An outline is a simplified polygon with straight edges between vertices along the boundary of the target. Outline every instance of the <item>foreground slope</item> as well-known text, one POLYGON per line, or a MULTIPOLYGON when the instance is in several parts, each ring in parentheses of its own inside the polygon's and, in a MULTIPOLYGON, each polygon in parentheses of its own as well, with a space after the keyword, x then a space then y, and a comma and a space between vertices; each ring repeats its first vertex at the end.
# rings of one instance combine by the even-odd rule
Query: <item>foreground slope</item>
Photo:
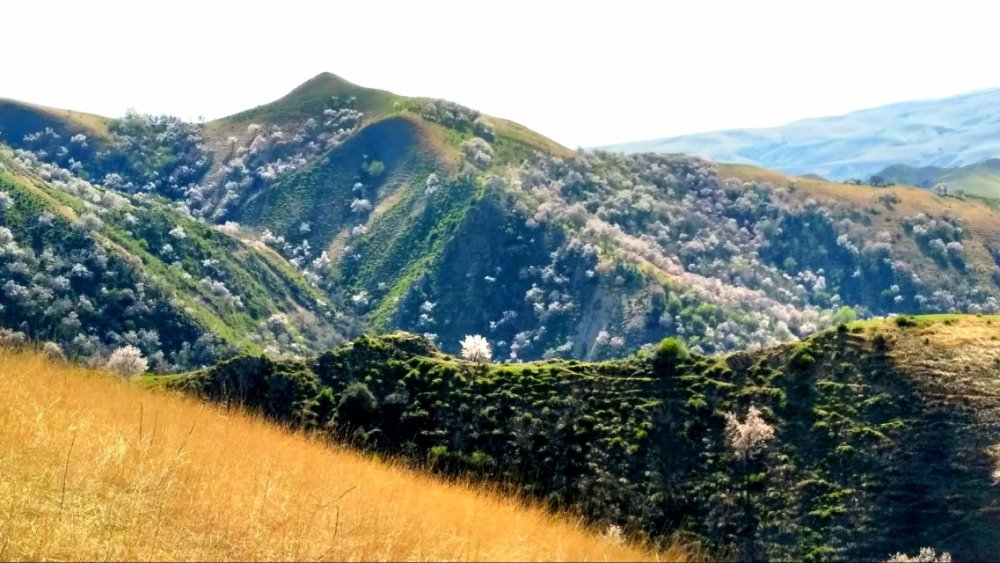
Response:
POLYGON ((0 351, 0 392, 9 400, 0 434, 0 496, 5 500, 0 522, 0 559, 149 560, 458 560, 685 560, 683 549, 657 553, 593 534, 566 519, 553 517, 538 508, 505 498, 487 488, 447 483, 353 453, 329 447, 304 435, 288 432, 258 418, 206 406, 191 399, 141 389, 134 384, 46 360, 35 354, 0 351))
POLYGON ((1000 101, 1000 89, 990 89, 940 99, 905 102, 857 111, 845 115, 802 120, 772 128, 727 130, 615 145, 606 149, 627 152, 644 152, 685 153, 721 161, 756 165, 798 175, 814 173, 828 178, 843 179, 854 177, 865 178, 892 164, 950 167, 965 165, 1000 156, 1000 121, 994 109, 1000 101))
POLYGON ((439 352, 424 339, 404 334, 359 339, 308 362, 284 363, 261 358, 238 359, 171 382, 201 395, 245 405, 280 420, 327 430, 333 437, 366 449, 418 461, 429 459, 440 472, 472 475, 510 485, 559 509, 568 509, 602 525, 613 524, 657 538, 678 529, 697 535, 716 548, 737 550, 747 558, 872 560, 930 545, 950 552, 960 559, 987 558, 1000 551, 1000 541, 992 531, 998 525, 1000 457, 1000 317, 934 316, 862 322, 821 333, 800 343, 715 358, 690 356, 669 341, 647 357, 593 364, 568 361, 483 366, 462 362, 439 352), (759 456, 742 459, 727 440, 727 414, 744 417, 751 407, 757 407, 776 435, 759 456))

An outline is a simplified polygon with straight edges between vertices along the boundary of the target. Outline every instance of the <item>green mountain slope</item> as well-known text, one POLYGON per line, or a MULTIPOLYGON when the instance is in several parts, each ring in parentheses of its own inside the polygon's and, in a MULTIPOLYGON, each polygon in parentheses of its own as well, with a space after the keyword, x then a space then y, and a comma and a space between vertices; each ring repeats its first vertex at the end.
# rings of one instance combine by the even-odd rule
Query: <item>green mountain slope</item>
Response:
POLYGON ((872 178, 882 178, 888 183, 900 184, 924 188, 932 188, 937 182, 937 178, 948 171, 948 168, 931 166, 925 167, 918 167, 899 164, 895 164, 885 168, 872 176, 872 178))
POLYGON ((1000 198, 1000 159, 991 159, 985 161, 955 168, 923 167, 914 167, 902 165, 891 166, 876 174, 889 181, 903 183, 925 188, 933 188, 943 184, 942 188, 948 193, 959 195, 963 194, 994 199, 1000 198))
POLYGON ((4 126, 0 133, 5 140, 21 140, 24 136, 43 131, 47 128, 68 139, 74 135, 83 134, 99 142, 107 138, 109 119, 91 114, 36 105, 14 100, 0 98, 0 121, 4 126))
MULTIPOLYGON (((846 319, 892 313, 993 312, 1000 310, 1000 240, 991 203, 902 187, 887 190, 837 184, 682 156, 572 152, 523 127, 447 101, 405 97, 357 86, 331 74, 321 74, 274 102, 206 124, 190 124, 172 117, 131 114, 110 121, 21 104, 0 123, 2 139, 48 164, 120 194, 166 202, 198 223, 223 229, 305 283, 337 310, 335 323, 348 335, 399 328, 425 334, 451 352, 466 333, 485 333, 501 357, 512 361, 548 357, 605 358, 672 336, 680 336, 697 352, 718 353, 794 340, 846 319), (70 133, 86 125, 92 132, 83 140, 70 133), (50 128, 17 136, 43 122, 50 128)), ((246 332, 249 322, 235 317, 222 323, 233 335, 246 332)), ((299 303, 303 315, 326 318, 329 312, 299 303)), ((259 277, 255 302, 273 290, 259 277)), ((273 287, 276 301, 287 291, 273 287)))
POLYGON ((327 299, 274 252, 247 244, 179 212, 163 201, 149 197, 129 197, 92 185, 61 170, 0 146, 0 234, 4 246, 0 261, 4 281, 0 303, 0 325, 25 332, 29 337, 57 342, 71 357, 100 361, 111 349, 126 344, 136 345, 153 360, 154 370, 171 371, 213 362, 243 350, 307 354, 340 340, 327 299))
POLYGON ((595 364, 555 361, 508 366, 471 364, 440 353, 425 339, 404 334, 359 339, 307 362, 281 363, 262 358, 243 358, 175 380, 172 384, 218 400, 234 401, 285 421, 296 421, 370 450, 400 456, 447 473, 470 473, 505 483, 554 507, 576 511, 592 520, 661 537, 681 528, 720 548, 733 547, 745 557, 805 560, 873 560, 928 544, 951 552, 958 560, 988 558, 1000 548, 993 530, 1000 501, 994 478, 1000 459, 1000 406, 994 374, 1000 352, 998 318, 946 316, 844 325, 798 344, 714 358, 690 356, 666 343, 646 357, 595 364), (752 406, 775 432, 756 456, 741 459, 727 437, 727 413, 743 418, 752 406))
POLYGON ((492 120, 492 141, 483 141, 487 158, 468 146, 479 117, 442 117, 441 108, 420 108, 412 99, 393 103, 400 113, 364 124, 348 141, 250 197, 227 217, 258 229, 269 229, 273 246, 291 260, 312 265, 320 284, 374 329, 403 328, 428 334, 450 350, 467 332, 487 333, 498 350, 511 359, 547 356, 605 357, 676 333, 703 351, 733 350, 748 345, 766 345, 809 333, 833 321, 846 305, 864 314, 949 310, 992 311, 998 304, 993 278, 995 233, 978 227, 993 210, 977 203, 954 211, 950 198, 925 201, 916 190, 893 190, 901 205, 875 190, 836 194, 824 183, 773 175, 758 180, 738 169, 680 157, 620 156, 552 151, 527 137, 517 137, 522 150, 502 150, 503 128, 492 120), (379 160, 387 144, 408 157, 379 160))
POLYGON ((381 120, 361 130, 341 146, 264 190, 249 197, 230 215, 247 225, 268 229, 291 240, 295 238, 303 221, 310 225, 310 238, 325 248, 345 229, 361 222, 357 218, 366 216, 369 210, 350 207, 354 200, 367 200, 375 207, 410 184, 422 183, 428 175, 444 166, 424 136, 429 133, 411 118, 394 117, 381 120))
POLYGON ((225 118, 213 123, 230 123, 241 124, 255 122, 280 123, 312 117, 326 109, 329 97, 355 97, 355 108, 370 115, 381 115, 392 111, 392 105, 404 98, 386 91, 372 89, 359 86, 331 73, 324 72, 301 84, 279 100, 225 118))

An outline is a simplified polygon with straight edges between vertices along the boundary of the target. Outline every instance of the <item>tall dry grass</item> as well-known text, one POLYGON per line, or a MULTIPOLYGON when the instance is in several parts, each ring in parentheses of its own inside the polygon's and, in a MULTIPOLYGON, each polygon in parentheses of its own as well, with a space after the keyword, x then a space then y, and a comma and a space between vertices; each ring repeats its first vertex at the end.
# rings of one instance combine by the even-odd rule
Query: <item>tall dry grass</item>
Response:
POLYGON ((486 490, 453 484, 327 445, 309 437, 282 430, 258 418, 224 410, 174 394, 144 390, 134 384, 67 365, 52 363, 35 354, 0 353, 0 559, 171 560, 278 560, 283 559, 388 560, 684 560, 693 555, 680 546, 661 553, 596 535, 576 523, 486 490))

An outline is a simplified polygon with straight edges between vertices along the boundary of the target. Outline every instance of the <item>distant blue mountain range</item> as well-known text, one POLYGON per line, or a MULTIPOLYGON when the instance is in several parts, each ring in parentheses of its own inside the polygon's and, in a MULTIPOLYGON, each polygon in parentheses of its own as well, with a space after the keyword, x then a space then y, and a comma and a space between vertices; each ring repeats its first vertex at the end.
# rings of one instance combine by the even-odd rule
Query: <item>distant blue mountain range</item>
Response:
POLYGON ((834 179, 869 176, 892 164, 947 167, 963 166, 1000 156, 1000 87, 941 99, 898 103, 854 112, 840 116, 806 119, 773 128, 727 130, 620 144, 601 148, 614 151, 637 152, 685 153, 725 162, 752 164, 796 175, 815 174, 834 179))

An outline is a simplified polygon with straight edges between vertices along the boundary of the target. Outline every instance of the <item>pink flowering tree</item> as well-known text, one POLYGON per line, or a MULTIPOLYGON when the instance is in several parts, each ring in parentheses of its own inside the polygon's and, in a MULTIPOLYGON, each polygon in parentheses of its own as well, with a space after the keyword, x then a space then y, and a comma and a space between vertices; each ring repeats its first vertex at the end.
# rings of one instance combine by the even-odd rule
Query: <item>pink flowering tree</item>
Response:
POLYGON ((734 413, 726 413, 725 439, 728 450, 732 453, 734 461, 743 477, 743 528, 740 535, 744 538, 740 560, 759 560, 763 557, 757 539, 757 521, 751 497, 751 484, 761 482, 766 474, 766 468, 763 458, 775 435, 775 428, 764 419, 760 410, 756 406, 751 406, 742 422, 734 413))

